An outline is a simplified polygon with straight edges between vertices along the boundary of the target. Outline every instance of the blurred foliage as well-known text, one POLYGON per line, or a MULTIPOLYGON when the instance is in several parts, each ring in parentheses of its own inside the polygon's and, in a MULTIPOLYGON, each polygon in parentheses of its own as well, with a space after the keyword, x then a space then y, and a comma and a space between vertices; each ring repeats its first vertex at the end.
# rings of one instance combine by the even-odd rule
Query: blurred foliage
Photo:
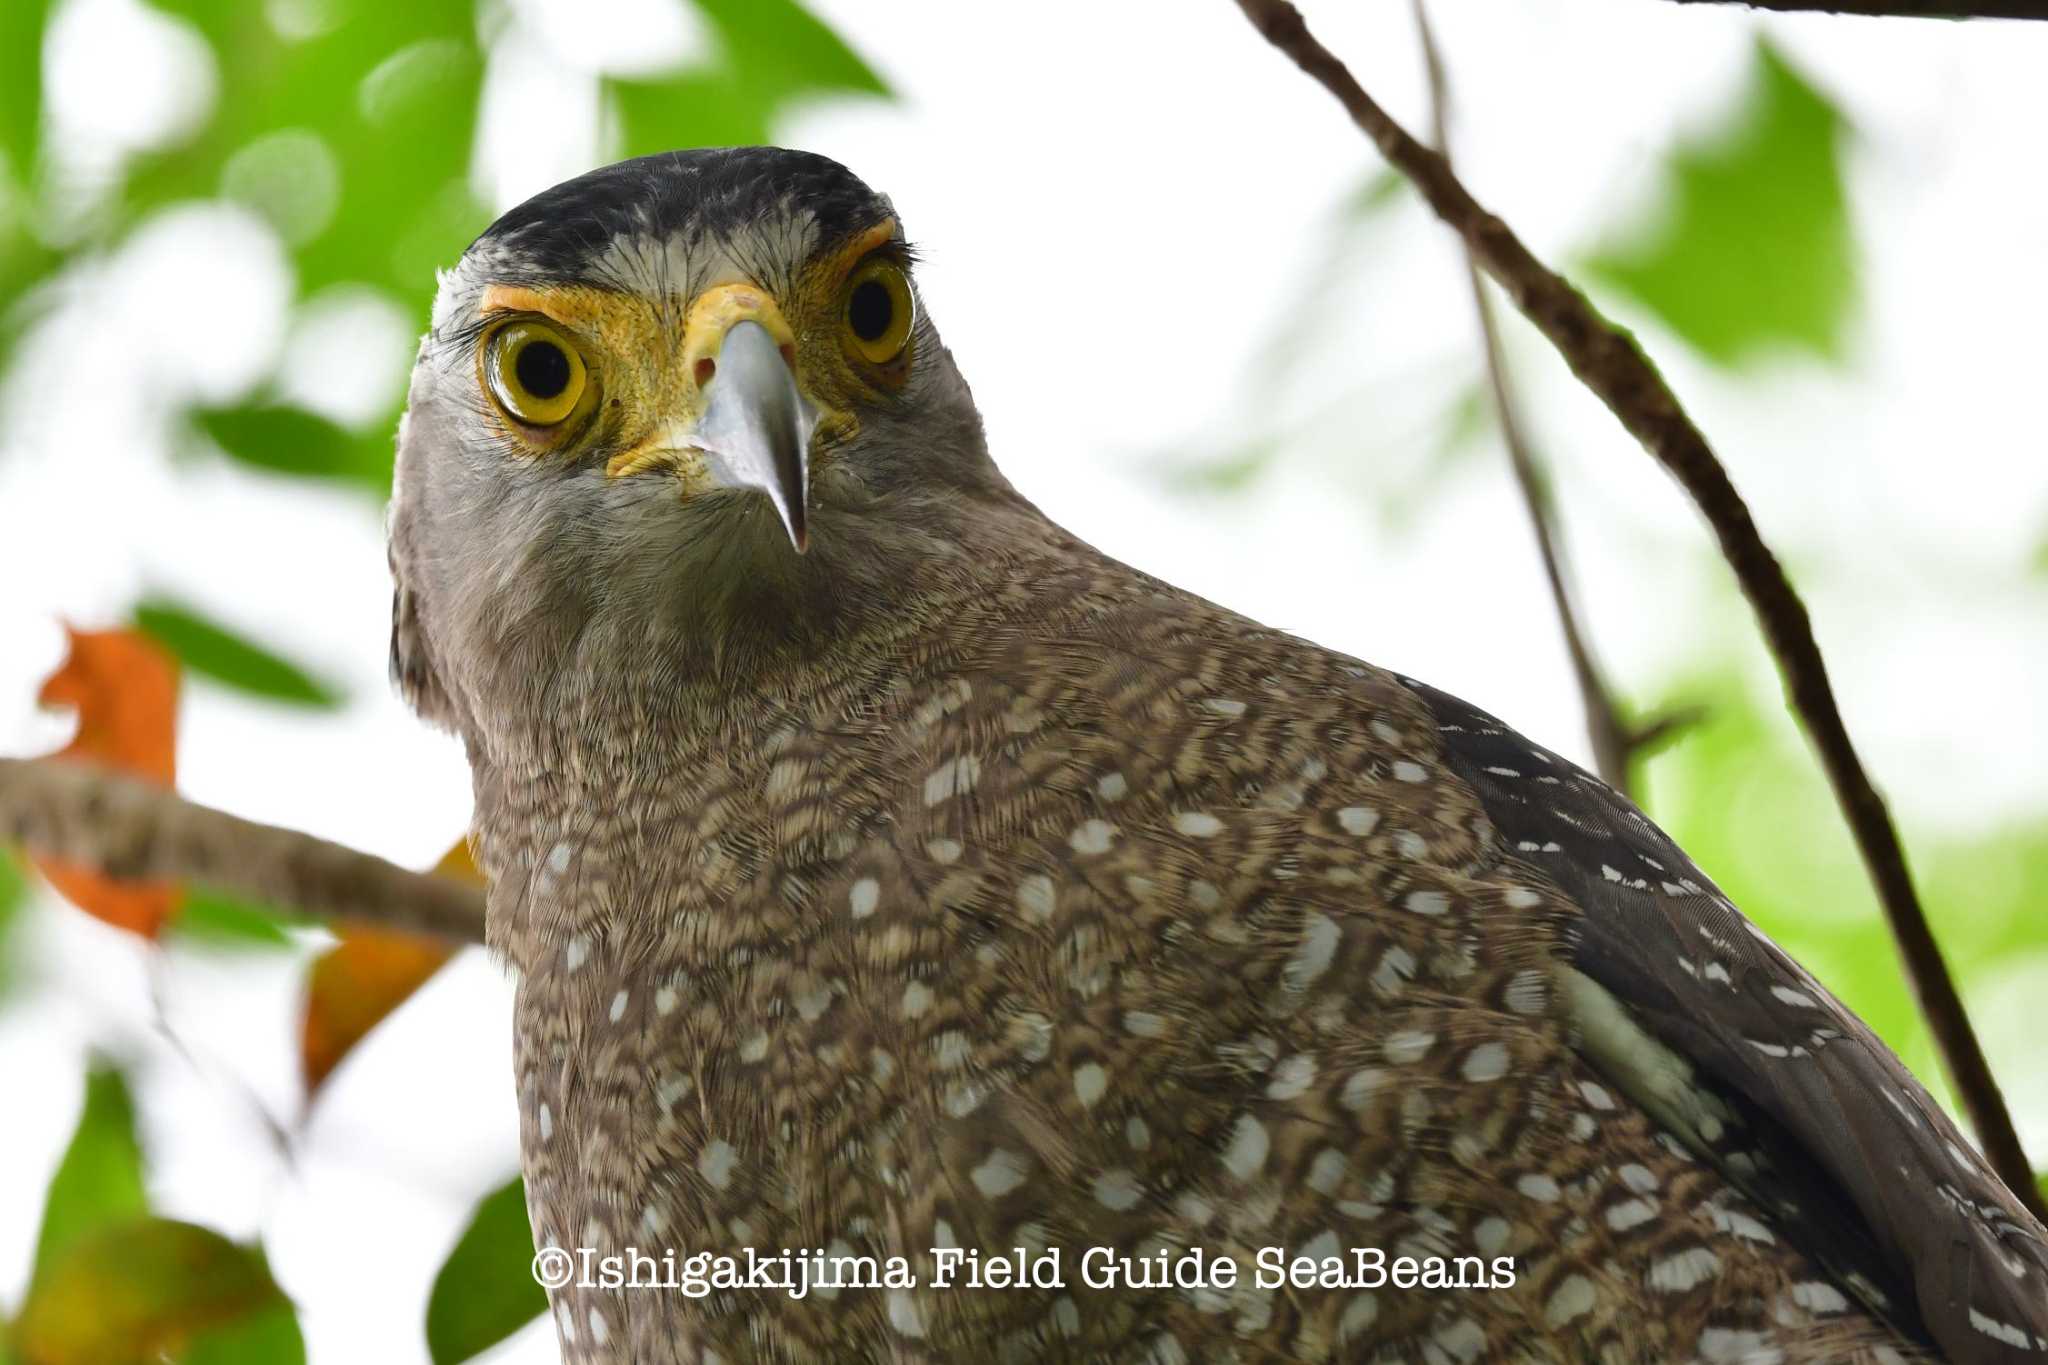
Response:
MULTIPOLYGON (((37 695, 41 706, 73 710, 78 721, 74 737, 55 757, 92 763, 166 786, 173 782, 176 768, 176 704, 179 680, 177 662, 158 645, 133 630, 83 631, 67 627, 68 654, 37 695)), ((72 903, 106 923, 148 939, 154 939, 178 903, 178 888, 164 884, 119 882, 90 869, 39 859, 37 865, 47 880, 72 903)))
POLYGON ((304 1348, 290 1306, 271 1278, 260 1252, 234 1244, 205 1228, 150 1216, 133 1100, 120 1070, 97 1062, 88 1074, 80 1119, 48 1188, 29 1292, 10 1334, 23 1365, 122 1365, 147 1360, 179 1365, 293 1365, 304 1360, 304 1348))
POLYGON ((188 891, 167 929, 167 938, 187 945, 228 951, 290 949, 295 942, 287 930, 291 927, 305 927, 313 923, 296 914, 273 906, 253 904, 207 891, 188 891))
POLYGON ((148 598, 133 609, 136 626, 192 672, 261 698, 330 709, 341 704, 340 694, 298 666, 208 620, 194 610, 165 598, 148 598))
POLYGON ((395 458, 395 444, 390 423, 363 433, 354 433, 321 415, 260 401, 232 408, 196 410, 192 415, 196 427, 231 458, 252 467, 278 473, 353 485, 382 499, 390 490, 395 458))
POLYGON ((69 1245, 35 1282, 14 1326, 14 1344, 25 1365, 133 1365, 140 1362, 270 1365, 296 1365, 304 1360, 304 1345, 288 1306, 261 1253, 195 1224, 153 1217, 106 1223, 69 1245))
POLYGON ((103 1226, 142 1216, 147 1211, 142 1154, 136 1133, 134 1106, 125 1077, 111 1065, 98 1062, 87 1075, 83 1108, 72 1138, 48 1187, 34 1264, 34 1277, 40 1281, 72 1246, 103 1226))
MULTIPOLYGON (((309 968, 302 1012, 300 1046, 301 1073, 310 1104, 333 1071, 372 1030, 411 997, 451 959, 454 949, 441 940, 361 925, 338 926, 339 941, 316 957, 309 968)), ((486 880, 474 861, 467 838, 458 839, 435 867, 435 873, 483 887, 486 880)))
POLYGON ((1333 395, 1306 395, 1312 361, 1331 352, 1343 317, 1329 302, 1331 282, 1374 254, 1395 211, 1425 211, 1404 177, 1382 167, 1339 199, 1308 266, 1295 281, 1292 297, 1276 314, 1284 321, 1254 346, 1251 376, 1242 396, 1242 433, 1194 448, 1154 454, 1150 461, 1170 488, 1204 497, 1241 495, 1274 470, 1280 460, 1323 456, 1339 478, 1360 488, 1383 533, 1395 533, 1414 524, 1419 511, 1437 498, 1451 477, 1467 467, 1471 456, 1486 449, 1492 413, 1475 353, 1462 353, 1442 363, 1424 362, 1414 372, 1349 385, 1333 395))
POLYGON ((660 81, 614 80, 607 83, 622 125, 622 156, 638 156, 685 145, 742 145, 769 142, 773 117, 793 102, 835 92, 888 95, 884 82, 830 29, 792 0, 698 0, 697 9, 713 30, 722 60, 708 70, 695 70, 660 81), (677 142, 677 130, 688 129, 688 143, 677 142))
POLYGON ((28 902, 29 883, 21 865, 11 849, 0 847, 0 1001, 4 1001, 10 996, 20 977, 19 939, 24 909, 28 902))
MULTIPOLYGON (((1908 1061, 1934 1093, 1945 1094, 1926 1029, 1900 965, 1897 950, 1840 810, 1803 736, 1791 727, 1778 698, 1760 696, 1735 675, 1713 675, 1676 683, 1655 713, 1690 704, 1704 708, 1701 721, 1639 767, 1645 807, 1746 915, 1796 957, 1908 1061)), ((1909 838, 1917 881, 1948 963, 1964 988, 1986 968, 2040 944, 2039 896, 2048 882, 2048 819, 1962 838, 1909 838)))
POLYGON ((547 1309, 547 1298, 531 1270, 535 1253, 521 1180, 515 1177, 480 1200, 462 1234, 436 1276, 427 1307, 426 1334, 433 1365, 450 1365, 470 1359, 507 1337, 547 1309))
MULTIPOLYGON (((114 245, 148 217, 173 204, 218 197, 240 203, 269 223, 289 250, 302 297, 341 283, 367 284, 396 301, 419 330, 426 322, 437 270, 449 266, 492 216, 470 186, 486 52, 474 0, 328 0, 292 7, 199 0, 155 0, 154 8, 191 26, 213 52, 217 91, 205 121, 182 140, 137 154, 81 234, 44 234, 38 197, 48 189, 39 53, 49 7, 31 0, 9 0, 0 25, 0 144, 11 172, 0 223, 0 310, 80 260, 114 245)), ((792 0, 698 0, 715 41, 712 61, 661 78, 603 79, 603 92, 617 116, 617 140, 603 159, 689 146, 767 141, 775 118, 796 102, 832 94, 887 95, 886 85, 833 31, 792 0)), ((390 489, 395 409, 353 431, 260 392, 241 403, 191 413, 194 427, 232 459, 268 471, 337 482, 383 495, 390 489)))
POLYGON ((1653 222, 1600 248, 1585 263, 1586 273, 1632 298, 1710 360, 1723 365, 1736 365, 1779 348, 1800 349, 1828 359, 1839 358, 1857 292, 1856 261, 1840 150, 1846 123, 1831 102, 1802 77, 1768 41, 1758 38, 1747 83, 1731 124, 1700 141, 1682 143, 1670 152, 1665 169, 1665 204, 1653 222))

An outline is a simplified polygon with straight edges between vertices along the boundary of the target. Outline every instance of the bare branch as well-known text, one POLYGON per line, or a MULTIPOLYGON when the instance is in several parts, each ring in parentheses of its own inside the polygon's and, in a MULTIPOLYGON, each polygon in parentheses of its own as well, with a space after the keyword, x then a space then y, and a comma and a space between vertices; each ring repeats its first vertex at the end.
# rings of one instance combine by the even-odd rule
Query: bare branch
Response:
POLYGON ((2007 1110, 1927 923, 1888 809, 1862 766, 1839 711, 1808 613, 1707 441, 1654 368, 1624 331, 1605 320, 1575 288, 1539 261, 1503 222, 1475 201, 1442 158, 1405 131, 1368 95, 1339 60, 1311 34, 1298 11, 1286 0, 1236 0, 1262 35, 1329 91, 1396 169, 1413 182, 1441 219, 1461 235, 1473 258, 1554 345, 1580 379, 1685 489, 1702 512, 1753 609, 1861 851, 1924 1013, 1990 1164, 2035 1215, 2048 1219, 2007 1110))
POLYGON ((413 872, 373 856, 293 830, 257 823, 187 801, 167 789, 95 766, 67 761, 0 759, 0 842, 17 844, 40 856, 95 869, 114 879, 167 881, 207 887, 248 900, 320 917, 352 920, 384 929, 421 933, 461 943, 483 942, 484 910, 481 889, 456 879, 413 872))
MULTIPOLYGON (((1498 427, 1530 522, 1580 694, 1595 767, 1600 777, 1619 792, 1630 793, 1630 762, 1634 748, 1633 737, 1616 708, 1572 599, 1555 503, 1526 436, 1506 370, 1506 360, 1490 297, 1469 247, 1462 254, 1481 339, 1489 389, 1498 427)), ((1422 0, 1413 0, 1413 9, 1425 59, 1432 106, 1433 137, 1438 151, 1450 164, 1448 87, 1439 49, 1422 0)))
POLYGON ((1873 17, 1897 17, 1954 20, 1975 19, 2048 19, 2048 0, 1938 0, 1675 0, 1680 4, 1738 4, 1746 8, 1785 12, 1806 12, 1873 17))

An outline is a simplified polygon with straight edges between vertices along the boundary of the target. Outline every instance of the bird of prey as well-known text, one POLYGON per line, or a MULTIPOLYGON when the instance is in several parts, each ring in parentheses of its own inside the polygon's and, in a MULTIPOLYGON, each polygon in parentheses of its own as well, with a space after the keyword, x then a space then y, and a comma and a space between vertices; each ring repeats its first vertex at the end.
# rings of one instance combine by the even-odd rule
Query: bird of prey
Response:
MULTIPOLYGON (((489 938, 516 971, 516 1078, 526 1191, 536 1245, 575 1270, 550 1296, 563 1357, 573 1362, 1925 1361, 2048 1361, 2048 1238, 1893 1055, 1621 795, 1488 715, 1431 687, 1267 628, 1110 559, 1047 520, 993 465, 969 388, 918 298, 912 250, 890 202, 827 158, 746 147, 658 154, 589 172, 508 211, 445 274, 411 382, 391 524, 394 676, 417 711, 462 737, 474 774, 476 845, 490 878, 489 938)), ((1078 378, 1064 353, 1043 368, 1048 393, 1078 378)))

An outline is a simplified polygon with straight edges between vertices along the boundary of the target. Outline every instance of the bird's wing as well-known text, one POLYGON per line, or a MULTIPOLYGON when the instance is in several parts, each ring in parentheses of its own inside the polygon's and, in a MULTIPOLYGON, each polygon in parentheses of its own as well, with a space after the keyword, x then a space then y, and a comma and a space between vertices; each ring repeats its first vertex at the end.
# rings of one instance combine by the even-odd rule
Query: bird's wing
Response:
POLYGON ((1561 888, 1585 912, 1574 961, 1597 990, 1722 1089, 1737 1093, 1761 1115, 1759 1125, 1780 1127, 1846 1194, 1899 1283, 1910 1284, 1926 1329, 1954 1360, 2037 1365, 2048 1358, 2048 1237, 1965 1140, 1931 1097, 1871 1030, 1745 918, 1675 843, 1614 789, 1459 699, 1404 677, 1434 714, 1447 758, 1479 795, 1489 818, 1517 857, 1561 888))

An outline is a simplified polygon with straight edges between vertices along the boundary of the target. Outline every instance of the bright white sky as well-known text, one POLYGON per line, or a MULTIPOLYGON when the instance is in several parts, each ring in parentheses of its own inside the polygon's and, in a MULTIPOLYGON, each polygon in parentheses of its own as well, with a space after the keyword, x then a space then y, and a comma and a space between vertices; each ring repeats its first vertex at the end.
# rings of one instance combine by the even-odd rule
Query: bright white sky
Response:
MULTIPOLYGON (((1575 757, 1584 755, 1577 704, 1521 513, 1494 453, 1465 462, 1405 530, 1381 525, 1371 499, 1414 478, 1441 408, 1474 371, 1470 311, 1449 240, 1411 204, 1386 220, 1334 285, 1313 288, 1337 201, 1378 165, 1332 102, 1257 40, 1228 0, 1012 5, 821 0, 815 5, 904 96, 895 105, 834 103, 792 116, 780 138, 838 157, 892 196, 924 254, 923 293, 981 401, 998 461, 1054 517, 1120 557, 1261 619, 1450 687, 1575 757), (1345 394, 1355 422, 1305 441, 1249 492, 1216 499, 1169 492, 1172 454, 1297 424, 1345 394), (1261 359, 1285 336, 1306 343, 1300 374, 1261 386, 1261 359)), ((2038 173, 2048 110, 2048 27, 1774 18, 1655 0, 1534 0, 1518 5, 1438 4, 1467 182, 1545 258, 1564 261, 1652 201, 1661 150, 1728 107, 1760 27, 1850 114, 1850 184, 1870 289, 1847 366, 1776 363, 1755 376, 1715 373, 1645 318, 1631 316, 1805 585, 1853 729, 1910 827, 1961 829, 2042 810, 2048 739, 2038 680, 2048 674, 2048 588, 2023 568, 2048 526, 2048 449, 2039 407, 2048 293, 2048 177, 2038 173)), ((0 753, 43 753, 69 732, 32 702, 61 648, 57 621, 117 622, 145 587, 182 595, 347 687, 350 707, 319 721, 191 683, 182 706, 181 787, 194 798, 427 865, 463 829, 469 798, 460 752, 407 715, 383 680, 389 596, 379 511, 366 500, 165 452, 165 406, 184 394, 232 400, 275 372, 285 389, 344 417, 377 411, 400 387, 410 346, 375 298, 340 296, 293 314, 286 257, 262 226, 227 208, 168 213, 78 286, 71 307, 39 332, 0 402, 0 753)), ((21 1096, 0 1139, 0 1286, 23 1282, 44 1183, 75 1118, 84 1055, 100 1047, 135 1062, 160 1205, 267 1245, 302 1314, 315 1365, 425 1359, 420 1324, 429 1281, 474 1199, 515 1166, 506 989, 494 966, 471 954, 382 1029, 330 1086, 287 1168, 259 1117, 296 1118, 295 961, 252 967, 182 951, 156 968, 123 936, 73 914, 33 917, 37 994, 0 1015, 0 1073, 21 1096), (153 1031, 151 982, 197 1065, 153 1031)), ((1682 498, 1517 322, 1509 342, 1543 446, 1555 460, 1595 633, 1615 675, 1639 694, 1744 639, 1748 623, 1682 498)), ((701 54, 702 28, 675 0, 514 0, 492 69, 481 181, 502 207, 590 164, 596 124, 590 72, 701 54)), ((57 110, 78 145, 113 146, 206 105, 206 52, 125 0, 71 0, 52 57, 57 110)), ((1421 70, 1406 5, 1308 4, 1317 30, 1411 129, 1426 126, 1421 70)), ((2048 954, 1982 1001, 1997 1066, 2018 1079, 2021 1014, 2048 984, 2048 954)), ((2048 1085, 2015 1093, 2035 1150, 2048 1150, 2048 1085)), ((552 1337, 530 1329, 492 1359, 549 1361, 552 1337)))

